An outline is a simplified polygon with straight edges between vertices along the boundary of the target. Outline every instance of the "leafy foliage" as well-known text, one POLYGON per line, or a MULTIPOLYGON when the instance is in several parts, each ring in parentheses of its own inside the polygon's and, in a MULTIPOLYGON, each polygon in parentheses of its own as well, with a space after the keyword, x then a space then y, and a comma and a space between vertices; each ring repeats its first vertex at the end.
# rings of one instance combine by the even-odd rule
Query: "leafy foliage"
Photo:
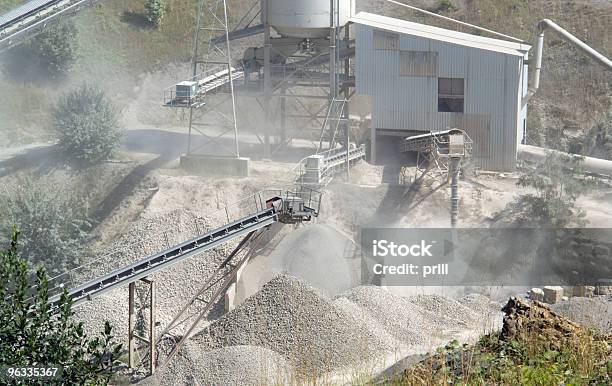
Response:
POLYGON ((84 205, 56 187, 41 183, 35 183, 32 179, 24 178, 14 185, 7 188, 4 193, 0 194, 0 212, 4 213, 0 220, 0 232, 8 235, 14 223, 21 229, 23 235, 20 256, 27 260, 32 266, 42 264, 54 274, 63 272, 77 262, 83 250, 84 241, 87 236, 90 225, 85 213, 84 205))
POLYGON ((26 81, 52 79, 60 78, 70 71, 77 59, 78 45, 77 37, 78 32, 73 22, 67 21, 43 30, 31 39, 10 51, 4 65, 4 69, 9 76, 20 81, 26 81))
POLYGON ((456 341, 451 342, 426 359, 405 372, 403 378, 397 380, 391 384, 406 385, 538 385, 544 386, 565 384, 572 385, 609 385, 612 367, 610 337, 596 336, 589 332, 577 337, 568 338, 557 348, 551 348, 544 337, 538 336, 538 331, 531 331, 525 340, 504 340, 497 334, 484 335, 475 346, 461 345, 456 341))
POLYGON ((111 156, 120 143, 123 133, 119 125, 119 112, 116 106, 112 104, 101 89, 95 86, 84 84, 77 89, 63 96, 52 111, 53 122, 59 138, 59 145, 67 157, 86 164, 92 164, 97 163, 111 156))
POLYGON ((145 13, 150 23, 155 26, 159 26, 162 20, 165 13, 165 5, 163 0, 146 0, 145 5, 145 13))
MULTIPOLYGON (((0 252, 0 363, 9 366, 60 366, 64 369, 61 380, 57 384, 74 385, 78 384, 97 385, 107 384, 122 349, 120 345, 115 345, 110 324, 106 321, 102 335, 90 339, 84 334, 82 323, 75 323, 71 321, 73 314, 71 301, 65 289, 57 306, 52 308, 49 302, 48 279, 44 269, 39 269, 34 280, 35 287, 30 286, 27 262, 18 256, 18 232, 14 230, 9 249, 0 252)), ((54 384, 48 380, 38 382, 32 381, 27 384, 54 384)))
POLYGON ((562 227, 573 222, 581 223, 585 213, 575 206, 575 202, 578 197, 587 191, 591 184, 589 180, 584 178, 583 157, 569 155, 557 152, 549 152, 544 162, 520 177, 517 183, 518 186, 531 188, 535 189, 535 194, 529 194, 521 196, 519 201, 533 220, 542 224, 562 227))

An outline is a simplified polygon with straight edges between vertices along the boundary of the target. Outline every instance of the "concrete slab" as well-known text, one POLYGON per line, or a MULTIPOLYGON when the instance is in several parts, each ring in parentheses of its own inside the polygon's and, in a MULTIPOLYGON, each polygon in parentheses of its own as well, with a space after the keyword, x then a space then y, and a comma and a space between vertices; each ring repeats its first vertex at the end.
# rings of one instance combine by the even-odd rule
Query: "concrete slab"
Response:
POLYGON ((200 175, 213 176, 223 176, 248 177, 249 173, 249 158, 242 158, 206 155, 195 155, 191 154, 181 156, 180 161, 181 168, 200 175))

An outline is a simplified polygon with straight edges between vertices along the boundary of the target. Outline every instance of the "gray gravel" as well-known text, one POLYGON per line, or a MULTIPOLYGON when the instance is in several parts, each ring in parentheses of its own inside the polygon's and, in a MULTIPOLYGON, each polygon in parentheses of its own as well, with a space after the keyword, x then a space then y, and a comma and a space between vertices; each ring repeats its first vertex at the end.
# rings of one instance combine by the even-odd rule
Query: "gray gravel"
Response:
MULTIPOLYGON (((203 231, 206 226, 206 219, 198 217, 187 211, 173 211, 142 220, 134 224, 117 245, 125 245, 135 243, 131 248, 114 253, 90 266, 82 272, 83 278, 101 275, 145 257, 149 254, 161 251, 166 247, 188 239, 203 231), (159 229, 168 229, 168 223, 173 225, 166 234, 159 233, 159 229)), ((228 246, 193 256, 178 264, 152 275, 155 282, 157 295, 156 299, 157 311, 156 317, 159 324, 156 330, 158 334, 176 315, 185 303, 197 292, 205 278, 209 277, 223 259, 228 246)), ((114 328, 114 334, 120 343, 127 344, 128 301, 128 290, 126 286, 98 297, 75 308, 75 319, 84 322, 85 333, 96 334, 101 330, 105 320, 110 321, 114 328)), ((144 331, 148 328, 148 303, 145 284, 137 283, 137 290, 142 296, 137 296, 137 304, 143 304, 143 307, 138 307, 144 317, 141 324, 144 331)), ((181 327, 187 329, 187 323, 181 327)))
POLYGON ((214 348, 239 345, 255 345, 269 348, 289 359, 298 373, 312 376, 343 367, 354 365, 381 353, 389 349, 381 339, 368 333, 366 328, 350 315, 334 305, 332 300, 300 279, 285 275, 279 275, 264 286, 261 291, 249 298, 236 309, 209 325, 208 329, 196 335, 193 339, 203 346, 214 348))
MULTIPOLYGON (((438 311, 433 312, 423 307, 425 297, 404 297, 395 295, 381 287, 371 286, 360 286, 345 292, 341 296, 355 303, 366 311, 396 339, 407 344, 422 344, 428 342, 428 335, 432 332, 446 331, 454 329, 464 328, 475 319, 471 316, 461 319, 462 315, 452 318, 453 308, 458 304, 454 304, 447 309, 440 305, 428 306, 438 311)), ((454 302, 449 299, 447 302, 439 302, 445 304, 454 302)))
POLYGON ((192 342, 188 342, 179 355, 168 367, 163 369, 153 377, 144 380, 141 384, 154 386, 199 385, 279 385, 291 383, 291 369, 285 358, 271 350, 262 347, 252 346, 231 346, 204 352, 192 342))
POLYGON ((612 330, 612 297, 608 296, 597 296, 593 298, 579 297, 572 297, 568 300, 549 306, 552 310, 586 327, 593 328, 604 333, 610 333, 612 330))
POLYGON ((499 303, 491 300, 487 297, 483 295, 479 294, 470 294, 465 296, 458 299, 457 301, 463 305, 475 311, 479 315, 492 316, 496 316, 504 313, 501 312, 502 305, 499 303))
POLYGON ((449 297, 437 295, 420 295, 407 298, 411 301, 425 310, 440 318, 440 322, 447 322, 449 319, 451 322, 446 324, 446 328, 464 328, 474 326, 478 321, 478 316, 474 311, 474 310, 449 297))

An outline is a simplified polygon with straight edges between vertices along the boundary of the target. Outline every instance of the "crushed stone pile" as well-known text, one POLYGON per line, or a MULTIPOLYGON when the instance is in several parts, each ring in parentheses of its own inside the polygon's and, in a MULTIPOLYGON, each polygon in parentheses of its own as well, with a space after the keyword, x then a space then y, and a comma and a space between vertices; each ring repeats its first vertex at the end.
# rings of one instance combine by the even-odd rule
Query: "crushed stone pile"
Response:
POLYGON ((154 386, 206 385, 276 385, 289 384, 291 380, 291 368, 285 358, 271 350, 256 346, 234 346, 226 347, 204 352, 190 341, 180 352, 178 357, 153 377, 146 379, 140 384, 154 386))
POLYGON ((212 348, 240 345, 255 345, 271 349, 289 359, 298 374, 320 374, 359 363, 389 349, 381 339, 366 332, 366 328, 348 314, 335 306, 330 298, 300 279, 282 274, 270 281, 256 294, 245 300, 240 306, 209 325, 207 329, 194 336, 194 340, 205 346, 212 348))
POLYGON ((500 303, 493 301, 487 297, 483 295, 479 294, 470 294, 457 299, 459 303, 475 311, 478 315, 491 316, 495 316, 502 315, 501 308, 502 310, 502 305, 500 303))
POLYGON ((428 331, 448 330, 461 328, 474 320, 471 316, 465 320, 460 318, 444 316, 452 314, 452 309, 446 310, 439 309, 440 313, 435 313, 424 308, 419 304, 423 300, 416 300, 416 297, 402 297, 391 293, 383 288, 372 286, 360 286, 347 291, 340 296, 352 301, 366 311, 383 326, 388 333, 401 342, 409 344, 420 344, 427 343, 428 331))
POLYGON ((388 347, 393 351, 394 351, 400 348, 402 344, 385 329, 385 327, 368 312, 355 303, 344 297, 338 297, 333 300, 334 306, 348 314, 357 322, 365 327, 363 333, 379 339, 388 347))
MULTIPOLYGON (((205 231, 206 219, 199 217, 188 211, 182 210, 159 214, 135 223, 117 245, 127 245, 134 243, 131 248, 108 255, 108 259, 92 264, 87 274, 79 279, 79 283, 110 272, 152 254, 166 249, 168 245, 174 245, 193 237, 200 232, 205 231), (159 233, 160 229, 169 229, 169 223, 172 230, 165 235, 159 233)), ((150 277, 155 281, 157 295, 156 300, 157 311, 156 319, 159 324, 156 331, 161 332, 202 285, 204 280, 209 277, 224 258, 227 245, 189 258, 178 264, 156 273, 150 277)), ((121 343, 127 343, 128 301, 128 287, 124 286, 86 302, 75 308, 75 318, 84 323, 85 332, 89 335, 97 335, 101 330, 105 320, 110 321, 114 328, 114 334, 121 343)), ((137 282, 137 310, 141 312, 136 316, 146 331, 148 323, 148 301, 147 286, 137 282)))
POLYGON ((449 328, 464 327, 463 328, 475 325, 478 321, 478 316, 472 309, 449 297, 438 295, 418 295, 408 298, 408 299, 425 310, 446 320, 453 320, 455 321, 448 326, 449 328))
POLYGON ((592 328, 603 333, 610 333, 612 330, 612 296, 597 296, 592 298, 580 297, 571 297, 568 301, 560 302, 549 306, 552 310, 578 323, 587 328, 592 328))

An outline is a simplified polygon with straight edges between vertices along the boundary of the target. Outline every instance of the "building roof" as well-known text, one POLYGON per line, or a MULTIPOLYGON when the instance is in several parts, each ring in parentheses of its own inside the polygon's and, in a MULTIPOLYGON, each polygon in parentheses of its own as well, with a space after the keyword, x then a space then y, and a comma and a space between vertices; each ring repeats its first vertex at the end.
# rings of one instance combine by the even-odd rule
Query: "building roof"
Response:
POLYGON ((523 43, 485 37, 455 31, 412 22, 403 20, 364 12, 360 12, 350 19, 351 22, 389 31, 426 38, 452 44, 491 51, 512 55, 523 56, 530 50, 531 46, 523 43))

